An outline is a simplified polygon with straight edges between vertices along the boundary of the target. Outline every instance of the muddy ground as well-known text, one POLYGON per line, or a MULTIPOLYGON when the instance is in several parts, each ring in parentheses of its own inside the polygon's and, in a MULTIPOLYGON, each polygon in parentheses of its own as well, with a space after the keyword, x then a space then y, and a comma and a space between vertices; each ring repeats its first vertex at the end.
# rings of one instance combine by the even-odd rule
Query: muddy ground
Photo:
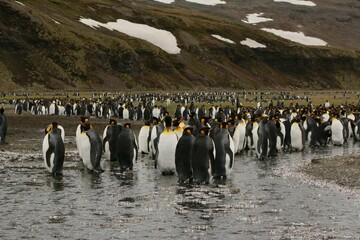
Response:
MULTIPOLYGON (((69 117, 63 116, 34 116, 27 112, 20 115, 14 115, 12 109, 7 108, 6 113, 8 117, 8 133, 6 139, 6 143, 0 145, 0 160, 4 160, 1 153, 15 153, 18 155, 25 154, 28 156, 32 154, 38 156, 42 154, 42 143, 46 126, 55 121, 64 127, 66 135, 65 145, 66 151, 76 151, 75 133, 79 120, 79 116, 73 116, 69 117)), ((307 165, 300 167, 297 171, 303 173, 316 180, 320 180, 336 184, 342 187, 359 190, 360 188, 360 156, 353 156, 339 157, 335 156, 328 158, 314 159, 307 165)), ((104 128, 110 120, 102 118, 90 118, 90 121, 97 132, 102 136, 104 128)), ((132 123, 132 128, 137 135, 142 124, 142 121, 136 121, 132 123)), ((119 120, 120 123, 125 123, 119 120)))
POLYGON ((360 156, 353 155, 349 156, 344 156, 342 157, 336 156, 328 158, 320 158, 312 159, 311 163, 301 168, 300 167, 300 171, 313 177, 317 179, 322 180, 328 182, 334 183, 342 187, 360 190, 360 156))

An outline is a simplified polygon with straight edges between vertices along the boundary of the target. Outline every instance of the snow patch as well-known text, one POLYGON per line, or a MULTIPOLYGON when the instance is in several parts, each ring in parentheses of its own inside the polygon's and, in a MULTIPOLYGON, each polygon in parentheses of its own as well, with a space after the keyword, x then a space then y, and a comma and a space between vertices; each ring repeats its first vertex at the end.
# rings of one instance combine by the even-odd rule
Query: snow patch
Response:
POLYGON ((115 22, 101 23, 95 20, 83 18, 81 17, 79 21, 82 23, 91 27, 94 29, 101 27, 107 28, 112 31, 115 30, 136 38, 142 39, 151 43, 160 48, 166 52, 170 54, 176 54, 180 53, 181 49, 177 45, 177 40, 174 35, 170 32, 152 27, 144 24, 139 24, 130 22, 126 20, 119 19, 115 22))
POLYGON ((268 28, 261 28, 261 30, 272 33, 276 35, 289 40, 295 42, 305 45, 312 46, 326 46, 327 44, 326 42, 318 38, 305 36, 303 32, 293 32, 280 30, 276 29, 268 28))
POLYGON ((187 0, 185 1, 199 4, 206 5, 214 6, 220 4, 226 4, 226 2, 222 0, 187 0))
POLYGON ((217 39, 228 43, 235 44, 235 42, 229 39, 223 37, 219 35, 214 34, 210 36, 213 36, 214 38, 218 38, 217 39))
POLYGON ((246 20, 241 20, 244 22, 250 24, 254 24, 254 25, 258 23, 272 21, 274 20, 270 18, 261 17, 264 13, 260 12, 262 13, 257 13, 249 14, 246 16, 246 20))
MULTIPOLYGON (((222 0, 187 0, 185 1, 189 2, 205 5, 214 6, 220 4, 226 4, 226 1, 222 0)), ((176 1, 174 0, 152 0, 154 1, 163 3, 168 4, 170 4, 176 1)))
POLYGON ((246 38, 246 39, 240 42, 243 45, 247 46, 251 48, 266 48, 266 45, 264 45, 256 41, 249 38, 246 38))
POLYGON ((316 6, 316 4, 315 3, 311 1, 299 0, 274 0, 274 2, 284 2, 296 5, 311 6, 316 6))
POLYGON ((17 1, 13 1, 16 3, 20 5, 25 6, 25 4, 22 4, 24 3, 17 1))

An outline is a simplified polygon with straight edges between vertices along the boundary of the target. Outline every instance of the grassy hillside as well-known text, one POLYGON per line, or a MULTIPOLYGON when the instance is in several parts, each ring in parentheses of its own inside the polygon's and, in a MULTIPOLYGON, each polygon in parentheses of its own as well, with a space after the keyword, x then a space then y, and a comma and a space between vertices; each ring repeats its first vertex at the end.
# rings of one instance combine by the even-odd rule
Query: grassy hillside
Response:
POLYGON ((342 88, 347 89, 359 88, 360 66, 360 56, 359 52, 333 47, 308 47, 285 40, 264 32, 253 26, 244 24, 228 17, 199 10, 176 5, 161 5, 142 0, 128 1, 102 0, 84 0, 72 1, 50 0, 22 0, 23 5, 10 0, 0 0, 0 90, 29 89, 131 89, 135 90, 154 89, 198 89, 219 87, 245 89, 321 89, 325 88, 332 89, 342 88), (104 23, 118 19, 125 19, 132 22, 141 23, 172 32, 176 36, 181 54, 169 54, 148 42, 103 28, 94 29, 79 22, 80 16, 104 23), (248 37, 266 45, 266 49, 252 49, 238 43, 248 37), (210 34, 217 34, 234 40, 237 44, 231 44, 217 40, 210 34))

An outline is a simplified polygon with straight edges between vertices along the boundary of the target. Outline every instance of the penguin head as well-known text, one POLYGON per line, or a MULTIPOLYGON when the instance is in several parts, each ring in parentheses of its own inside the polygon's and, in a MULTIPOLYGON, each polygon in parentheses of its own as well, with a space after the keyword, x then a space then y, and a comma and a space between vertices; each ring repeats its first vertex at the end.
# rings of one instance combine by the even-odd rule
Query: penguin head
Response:
POLYGON ((52 122, 52 124, 51 124, 53 129, 56 129, 58 127, 58 123, 56 122, 52 122))
POLYGON ((174 127, 178 127, 179 126, 179 122, 176 118, 175 120, 173 120, 172 124, 174 127))
POLYGON ((228 127, 228 122, 221 122, 220 127, 221 128, 227 129, 228 127))
POLYGON ((201 128, 200 129, 199 133, 202 135, 208 136, 208 135, 210 128, 208 126, 204 126, 201 128))
POLYGON ((189 125, 187 125, 186 127, 185 125, 184 132, 185 132, 189 134, 192 134, 194 129, 193 130, 193 126, 189 125))
POLYGON ((90 130, 92 127, 90 123, 83 123, 85 124, 81 124, 81 132, 84 132, 90 130))
POLYGON ((116 125, 117 123, 118 122, 114 119, 110 119, 109 123, 111 124, 109 125, 116 125))
POLYGON ((130 129, 131 127, 131 123, 125 123, 124 126, 125 128, 130 129))
POLYGON ((145 127, 146 126, 150 126, 151 124, 150 120, 148 120, 144 122, 145 127))
POLYGON ((171 127, 172 123, 172 118, 171 117, 167 115, 167 117, 166 115, 164 120, 165 122, 165 126, 167 127, 171 127))
POLYGON ((88 119, 90 118, 84 116, 80 117, 81 124, 82 123, 86 123, 90 120, 88 119))
POLYGON ((53 130, 53 129, 57 129, 58 125, 58 123, 56 122, 54 122, 51 124, 47 126, 49 127, 45 128, 45 134, 46 134, 53 130))

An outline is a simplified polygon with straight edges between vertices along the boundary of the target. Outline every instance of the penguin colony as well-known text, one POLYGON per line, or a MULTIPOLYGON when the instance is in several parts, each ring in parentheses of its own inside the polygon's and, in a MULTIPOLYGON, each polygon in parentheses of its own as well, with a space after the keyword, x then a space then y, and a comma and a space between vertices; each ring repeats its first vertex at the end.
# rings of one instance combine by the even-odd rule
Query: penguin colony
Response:
MULTIPOLYGON (((180 182, 209 183, 210 179, 227 179, 234 165, 234 155, 250 150, 255 152, 258 159, 262 160, 275 156, 281 151, 289 152, 302 150, 306 147, 316 147, 330 144, 341 146, 352 138, 356 140, 360 139, 360 117, 356 106, 333 106, 326 104, 313 107, 311 101, 307 106, 291 105, 285 108, 280 99, 276 105, 270 100, 268 106, 264 107, 261 99, 252 99, 258 102, 257 107, 243 107, 238 99, 230 95, 217 95, 216 101, 231 102, 233 107, 212 106, 209 110, 202 106, 197 108, 193 102, 195 97, 175 95, 171 96, 163 96, 147 95, 140 103, 138 107, 131 106, 134 99, 126 95, 120 101, 108 99, 104 102, 89 103, 85 101, 80 101, 64 109, 70 109, 69 115, 87 114, 96 117, 103 117, 110 118, 110 124, 105 128, 102 139, 91 133, 92 126, 82 119, 77 131, 77 144, 80 156, 88 169, 103 172, 101 157, 111 161, 118 161, 122 171, 132 170, 139 153, 148 155, 154 159, 154 164, 161 174, 166 175, 176 173, 180 182), (138 137, 131 129, 131 124, 120 125, 116 122, 115 117, 125 120, 143 120, 145 124, 141 127, 138 137), (174 112, 174 118, 166 111, 166 107, 158 106, 154 103, 160 99, 179 103, 174 112), (84 140, 79 140, 82 135, 84 140)), ((200 93, 195 100, 212 103, 213 96, 200 93)), ((62 110, 57 110, 61 104, 58 100, 49 104, 54 104, 55 110, 43 110, 56 115, 60 115, 62 110)), ((15 112, 24 111, 29 107, 18 101, 15 105, 15 112)))

